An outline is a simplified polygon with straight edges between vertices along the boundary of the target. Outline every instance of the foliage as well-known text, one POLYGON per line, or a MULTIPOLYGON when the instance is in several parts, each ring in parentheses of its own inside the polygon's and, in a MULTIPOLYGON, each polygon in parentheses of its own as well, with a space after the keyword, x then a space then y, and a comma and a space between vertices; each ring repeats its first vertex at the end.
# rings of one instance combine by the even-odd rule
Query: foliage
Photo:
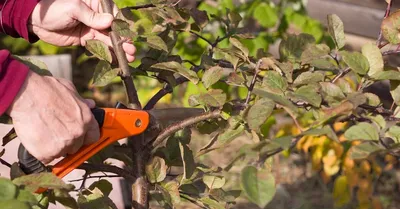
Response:
MULTIPOLYGON (((201 108, 210 113, 217 112, 218 118, 210 117, 190 127, 184 127, 168 136, 161 146, 152 147, 152 154, 145 167, 146 179, 150 185, 150 199, 165 208, 173 208, 182 203, 190 202, 205 208, 225 208, 235 204, 236 199, 245 198, 263 208, 271 201, 276 193, 276 183, 271 171, 270 157, 284 151, 288 153, 299 151, 308 154, 311 158, 312 168, 321 175, 325 183, 333 182, 332 194, 337 208, 348 204, 355 194, 361 209, 380 202, 373 195, 372 181, 382 173, 382 169, 373 158, 384 155, 389 163, 393 161, 392 156, 400 138, 398 112, 400 71, 384 63, 380 45, 369 43, 363 46, 360 52, 344 50, 346 40, 343 23, 337 15, 327 14, 329 40, 319 23, 306 16, 301 1, 282 1, 278 4, 257 0, 236 6, 229 0, 202 2, 195 8, 184 8, 166 1, 151 0, 148 7, 140 8, 130 5, 131 1, 117 1, 120 7, 130 6, 130 9, 121 9, 113 24, 112 30, 122 37, 129 37, 139 48, 139 58, 130 67, 142 102, 146 101, 151 109, 159 100, 152 98, 142 99, 150 93, 145 90, 156 86, 167 94, 171 92, 170 105, 201 108), (235 152, 233 160, 223 168, 201 162, 211 152, 221 150, 242 138, 247 142, 235 152), (383 80, 390 80, 394 102, 392 109, 385 109, 377 95, 365 91, 369 86, 383 80), (211 139, 203 148, 195 149, 195 139, 206 136, 211 139), (267 53, 269 46, 279 41, 279 58, 267 53), (291 122, 287 124, 275 118, 289 118, 291 122), (241 170, 239 178, 235 178, 234 168, 241 170), (276 127, 280 130, 275 134, 270 127, 276 127), (177 169, 181 172, 175 174, 171 171, 177 169)), ((42 174, 53 180, 48 184, 37 175, 22 176, 10 181, 2 178, 0 182, 0 193, 7 190, 3 204, 29 208, 44 204, 43 209, 50 203, 58 202, 69 208, 116 208, 108 196, 113 187, 106 180, 100 180, 88 187, 78 190, 78 200, 73 199, 70 195, 72 188, 55 179, 51 174, 42 174), (33 196, 28 191, 33 191, 41 186, 52 187, 47 194, 33 196), (20 199, 19 193, 27 196, 20 199)), ((121 85, 121 69, 113 60, 112 53, 104 43, 97 41, 88 41, 86 48, 90 53, 87 58, 97 61, 91 84, 98 90, 111 85, 121 85)), ((123 161, 128 172, 134 170, 131 157, 127 154, 111 150, 127 147, 118 143, 96 156, 96 161, 107 164, 107 159, 111 158, 123 161)), ((385 38, 392 43, 396 38, 391 33, 398 28, 394 12, 393 23, 389 17, 383 24, 385 38)), ((14 167, 11 172, 16 173, 18 169, 14 167)))

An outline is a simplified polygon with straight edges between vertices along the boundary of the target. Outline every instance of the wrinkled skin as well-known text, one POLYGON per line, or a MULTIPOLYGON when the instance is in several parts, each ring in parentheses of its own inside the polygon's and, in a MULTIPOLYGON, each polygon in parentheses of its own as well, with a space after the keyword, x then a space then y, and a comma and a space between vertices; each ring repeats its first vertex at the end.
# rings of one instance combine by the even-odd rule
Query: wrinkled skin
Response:
MULTIPOLYGON (((63 79, 41 76, 33 72, 29 72, 24 84, 6 113, 12 117, 14 127, 19 138, 28 151, 39 160, 46 164, 61 156, 76 153, 82 145, 97 141, 100 136, 98 125, 90 111, 95 105, 94 100, 87 100, 80 97, 72 83, 63 79)), ((99 0, 42 0, 37 5, 31 15, 28 27, 30 31, 34 33, 42 40, 51 44, 59 46, 85 45, 87 40, 96 39, 102 41, 111 47, 112 46, 110 38, 104 30, 111 26, 113 16, 109 14, 102 14, 101 7, 99 0)), ((134 60, 135 47, 130 42, 124 42, 123 47, 129 62, 134 60)), ((118 10, 114 6, 115 14, 118 10)))

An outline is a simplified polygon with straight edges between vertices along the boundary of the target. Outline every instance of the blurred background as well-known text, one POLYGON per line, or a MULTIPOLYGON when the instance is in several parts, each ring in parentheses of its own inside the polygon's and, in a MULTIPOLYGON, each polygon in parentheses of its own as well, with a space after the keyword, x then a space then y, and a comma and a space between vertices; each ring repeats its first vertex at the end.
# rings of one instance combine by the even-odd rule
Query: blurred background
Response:
MULTIPOLYGON (((338 15, 344 22, 347 43, 346 49, 359 50, 363 44, 375 41, 378 36, 380 26, 387 4, 385 0, 233 0, 181 0, 179 5, 186 8, 197 7, 211 14, 223 13, 228 8, 239 12, 245 21, 245 29, 258 37, 244 42, 253 55, 256 48, 261 46, 275 57, 279 56, 278 49, 280 38, 287 33, 298 33, 303 32, 312 34, 318 42, 331 42, 325 30, 326 16, 333 13, 338 15), (258 8, 263 8, 262 12, 257 12, 258 8)), ((367 194, 346 195, 348 191, 339 183, 332 180, 335 175, 339 175, 340 171, 324 172, 312 160, 316 152, 301 152, 302 147, 298 147, 300 152, 285 153, 274 157, 272 169, 278 186, 278 191, 274 199, 266 208, 283 209, 302 208, 307 209, 328 208, 397 208, 400 203, 400 174, 398 167, 397 159, 388 157, 382 159, 384 166, 378 176, 371 170, 378 169, 373 166, 380 166, 379 162, 368 162, 360 164, 361 173, 366 169, 363 178, 370 180, 365 183, 374 189, 367 194), (344 201, 351 204, 337 204, 344 201)), ((0 48, 10 50, 13 54, 33 57, 45 62, 54 76, 72 80, 83 97, 92 98, 96 100, 98 106, 111 107, 118 101, 125 102, 125 92, 120 80, 116 79, 113 83, 105 87, 95 87, 91 84, 91 80, 97 60, 89 58, 83 47, 56 47, 45 43, 41 41, 31 44, 22 39, 16 39, 0 34, 0 48)), ((183 34, 178 37, 178 43, 172 53, 180 56, 195 63, 199 63, 202 53, 206 48, 208 44, 187 34, 183 34)), ((200 159, 203 163, 223 167, 230 163, 241 146, 249 139, 244 135, 226 149, 206 155, 200 159)), ((181 87, 174 89, 174 93, 162 99, 157 107, 178 106, 187 106, 188 96, 201 91, 201 87, 190 84, 186 84, 181 87)), ((135 80, 141 102, 145 104, 163 85, 155 79, 138 76, 135 80)), ((112 179, 115 191, 110 195, 119 208, 124 208, 129 202, 125 183, 120 179, 112 179)), ((137 48, 136 61, 130 64, 134 67, 140 66, 142 57, 148 49, 139 42, 135 43, 137 48)), ((115 0, 119 8, 149 3, 144 0, 115 0)), ((16 155, 13 151, 19 142, 15 141, 7 145, 6 159, 13 163, 16 155)), ((218 25, 203 32, 204 37, 212 38, 222 33, 218 25)), ((376 91, 381 92, 382 100, 391 100, 387 85, 383 84, 376 91)), ((328 164, 329 159, 325 157, 334 144, 322 143, 326 150, 321 155, 319 160, 328 164)), ((197 133, 198 139, 193 146, 199 148, 208 142, 208 138, 197 133)), ((140 14, 134 11, 137 24, 146 27, 152 24, 141 18, 140 14)), ((259 208, 241 199, 235 208, 259 208)), ((400 62, 397 56, 393 56, 387 61, 397 67, 400 62)), ((0 133, 5 135, 11 127, 5 125, 0 127, 0 133)), ((67 180, 80 178, 82 173, 76 172, 70 175, 67 180)), ((0 173, 3 177, 9 175, 6 167, 0 166, 0 173)), ((400 8, 400 1, 394 1, 393 11, 400 8)), ((270 131, 279 132, 281 127, 276 127, 270 131)), ((183 205, 182 208, 194 208, 193 205, 187 206, 183 205)), ((235 185, 234 176, 230 184, 235 185)), ((227 44, 226 40, 222 45, 227 44)))

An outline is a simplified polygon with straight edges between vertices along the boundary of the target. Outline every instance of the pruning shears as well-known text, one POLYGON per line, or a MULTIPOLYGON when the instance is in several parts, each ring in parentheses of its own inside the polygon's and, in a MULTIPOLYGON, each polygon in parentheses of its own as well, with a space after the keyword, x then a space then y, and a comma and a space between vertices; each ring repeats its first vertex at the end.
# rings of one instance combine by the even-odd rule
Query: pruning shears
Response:
MULTIPOLYGON (((46 166, 29 153, 21 143, 18 150, 19 167, 26 174, 30 174, 44 172, 53 172, 57 177, 62 178, 78 167, 94 155, 106 147, 119 140, 125 138, 142 134, 148 130, 155 131, 160 131, 167 126, 190 117, 196 116, 204 113, 204 109, 195 108, 185 109, 185 114, 174 114, 173 111, 178 111, 182 112, 182 109, 177 108, 159 109, 149 110, 151 111, 130 109, 120 103, 118 103, 115 108, 95 108, 91 110, 100 128, 100 139, 96 142, 82 147, 75 154, 67 156, 53 166, 46 166)), ((37 192, 44 191, 43 189, 37 192)))

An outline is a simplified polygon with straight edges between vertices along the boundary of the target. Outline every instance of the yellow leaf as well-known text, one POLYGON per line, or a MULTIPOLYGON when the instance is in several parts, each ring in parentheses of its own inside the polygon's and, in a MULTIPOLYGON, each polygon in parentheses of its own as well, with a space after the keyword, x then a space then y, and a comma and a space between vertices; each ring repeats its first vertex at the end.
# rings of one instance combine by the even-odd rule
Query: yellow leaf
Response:
POLYGON ((333 191, 333 196, 335 204, 335 207, 341 207, 348 203, 351 199, 351 193, 348 184, 348 180, 346 176, 339 176, 335 181, 333 191))
POLYGON ((367 160, 363 160, 360 164, 360 169, 361 173, 365 175, 369 174, 371 170, 371 166, 369 162, 367 160))

